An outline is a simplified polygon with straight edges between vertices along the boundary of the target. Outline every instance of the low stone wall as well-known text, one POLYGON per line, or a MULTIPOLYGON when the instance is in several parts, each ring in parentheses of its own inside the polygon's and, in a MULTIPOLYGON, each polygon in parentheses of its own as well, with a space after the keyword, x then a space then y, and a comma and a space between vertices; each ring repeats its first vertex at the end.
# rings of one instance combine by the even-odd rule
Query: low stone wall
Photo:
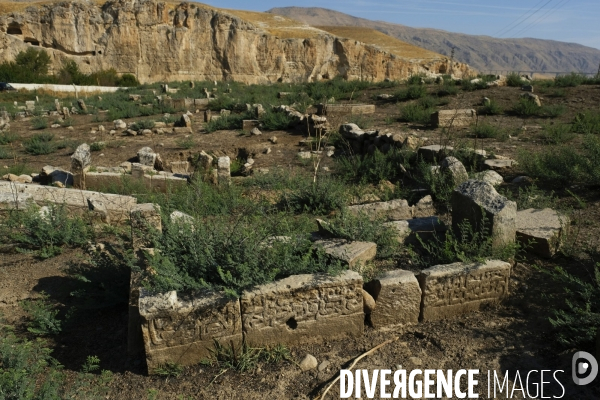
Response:
MULTIPOLYGON (((500 261, 488 261, 484 263, 458 263, 436 266, 423 270, 417 277, 413 272, 402 270, 388 271, 365 285, 357 272, 348 270, 338 276, 320 275, 297 275, 263 285, 243 293, 240 299, 232 299, 218 293, 207 291, 180 299, 175 291, 151 296, 143 288, 136 293, 132 285, 132 300, 139 294, 139 314, 130 312, 130 327, 138 331, 130 333, 129 351, 143 347, 135 341, 136 336, 143 338, 149 372, 164 363, 173 362, 183 365, 198 363, 202 358, 209 356, 215 340, 229 345, 232 341, 236 346, 244 340, 251 346, 272 346, 278 344, 294 345, 316 343, 348 336, 355 337, 363 335, 365 319, 376 329, 390 329, 426 321, 450 317, 477 310, 483 305, 498 302, 508 294, 511 264, 500 261), (374 306, 365 300, 371 295, 374 306)), ((134 304, 130 304, 130 310, 136 311, 134 304)))
POLYGON ((375 105, 371 104, 326 104, 328 105, 321 104, 317 104, 317 115, 352 115, 371 114, 375 112, 375 105))
POLYGON ((87 172, 85 175, 85 187, 89 190, 102 190, 108 188, 122 188, 129 183, 138 182, 142 182, 146 187, 163 193, 187 185, 187 179, 168 175, 154 175, 144 174, 140 179, 129 174, 123 174, 107 172, 87 172))

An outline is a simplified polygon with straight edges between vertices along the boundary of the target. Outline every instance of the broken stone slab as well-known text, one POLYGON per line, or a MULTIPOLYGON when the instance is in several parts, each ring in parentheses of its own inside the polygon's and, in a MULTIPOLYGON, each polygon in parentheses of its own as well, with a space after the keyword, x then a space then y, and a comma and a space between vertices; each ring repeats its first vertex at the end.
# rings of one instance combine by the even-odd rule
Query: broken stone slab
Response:
POLYGON ((428 146, 418 147, 417 153, 418 157, 423 159, 424 161, 433 162, 441 160, 445 158, 447 154, 451 153, 454 149, 450 146, 434 145, 430 145, 428 146))
POLYGON ((127 125, 124 121, 119 119, 114 121, 113 120, 115 129, 118 129, 123 130, 127 129, 127 125))
POLYGON ((413 209, 409 206, 407 201, 403 199, 398 199, 385 202, 380 202, 357 205, 349 206, 348 211, 356 215, 361 214, 365 214, 374 219, 380 217, 384 217, 391 220, 409 219, 413 217, 413 209))
POLYGON ((520 95, 521 99, 525 99, 533 103, 539 107, 541 107, 541 102, 539 96, 532 93, 527 92, 520 95))
POLYGON ((516 161, 509 159, 489 159, 484 161, 484 165, 487 169, 496 170, 501 170, 509 168, 516 164, 516 161))
POLYGON ((13 193, 5 192, 0 192, 0 210, 24 210, 34 204, 33 197, 30 193, 21 193, 17 192, 13 193))
POLYGON ((511 265, 505 261, 491 260, 484 263, 457 263, 433 266, 422 271, 418 278, 422 292, 421 317, 422 322, 447 318, 479 310, 484 304, 496 303, 508 295, 511 265))
POLYGON ((454 185, 457 186, 466 181, 469 177, 465 167, 457 158, 452 156, 448 156, 443 159, 440 166, 440 171, 448 171, 452 177, 454 185))
POLYGON ((157 154, 149 147, 142 147, 137 153, 138 160, 139 164, 146 166, 154 167, 157 156, 157 154))
POLYGON ((398 242, 406 244, 419 244, 419 240, 417 238, 417 234, 425 243, 441 236, 446 232, 446 226, 438 217, 432 216, 434 217, 416 218, 412 219, 386 222, 382 226, 390 227, 396 232, 398 242))
POLYGON ((320 115, 354 115, 373 114, 375 111, 375 105, 371 104, 317 104, 317 114, 320 115))
POLYGON ((226 185, 230 184, 231 180, 230 166, 231 164, 230 158, 227 156, 219 157, 217 161, 217 176, 219 184, 226 184, 226 185))
POLYGON ((452 208, 452 220, 454 232, 461 237, 461 224, 469 223, 473 232, 482 232, 487 235, 492 235, 492 246, 497 248, 514 242, 516 231, 516 213, 517 207, 516 203, 499 194, 492 185, 486 182, 474 180, 468 180, 453 191, 451 200, 452 208))
POLYGON ((377 247, 376 243, 368 242, 350 241, 342 239, 331 239, 329 240, 318 240, 314 242, 315 245, 324 249, 325 253, 347 265, 351 269, 359 268, 361 266, 374 259, 376 255, 377 247))
POLYGON ((316 274, 297 275, 274 282, 262 285, 243 293, 240 301, 244 333, 246 341, 253 346, 270 346, 276 343, 290 345, 310 343, 322 343, 328 340, 350 336, 357 337, 363 334, 364 320, 362 288, 363 284, 362 278, 357 272, 349 270, 335 276, 316 274))
POLYGON ((549 208, 541 209, 531 209, 517 211, 516 224, 516 234, 517 239, 522 245, 524 249, 530 252, 546 258, 551 258, 559 248, 561 242, 561 238, 568 229, 570 222, 568 217, 560 214, 556 211, 549 208))
POLYGON ((180 119, 179 122, 179 126, 181 127, 192 128, 192 123, 191 119, 187 114, 183 114, 180 119))
POLYGON ((189 170, 189 162, 187 161, 174 161, 169 163, 169 167, 170 167, 172 173, 179 174, 187 174, 189 170))
POLYGON ((412 208, 413 218, 423 218, 432 216, 436 215, 436 211, 433 200, 431 195, 427 195, 419 200, 412 208))
POLYGON ((239 301, 224 294, 210 291, 203 291, 181 298, 173 291, 160 294, 151 294, 145 289, 140 289, 139 308, 141 327, 148 368, 148 373, 153 374, 157 367, 169 363, 175 363, 181 365, 188 365, 197 364, 203 359, 211 356, 210 349, 214 348, 214 339, 224 345, 229 345, 232 341, 236 347, 242 342, 242 321, 239 301))
POLYGON ((355 124, 353 123, 348 123, 346 124, 342 124, 339 129, 340 134, 345 138, 348 139, 359 139, 366 133, 355 124))
POLYGON ((83 144, 79 145, 71 157, 71 171, 74 173, 81 173, 85 171, 91 164, 91 153, 90 146, 84 142, 83 144))
POLYGON ((477 115, 475 109, 457 109, 455 110, 441 110, 431 114, 431 122, 434 127, 465 127, 475 123, 477 115))
POLYGON ((505 182, 502 176, 496 172, 492 170, 488 170, 486 171, 480 172, 475 174, 475 179, 483 181, 489 183, 493 186, 498 186, 505 182))
POLYGON ((144 203, 142 204, 136 204, 131 207, 130 212, 130 217, 133 229, 145 230, 149 227, 161 231, 162 229, 162 223, 159 205, 152 203, 144 203))
POLYGON ((374 310, 370 313, 370 321, 374 328, 390 327, 394 326, 418 323, 419 319, 422 293, 419 283, 413 272, 402 270, 395 270, 386 272, 374 280, 365 285, 365 290, 372 296, 376 303, 374 310))
POLYGON ((198 157, 199 165, 203 170, 207 171, 211 169, 213 161, 213 157, 205 152, 206 151, 201 151, 198 157))

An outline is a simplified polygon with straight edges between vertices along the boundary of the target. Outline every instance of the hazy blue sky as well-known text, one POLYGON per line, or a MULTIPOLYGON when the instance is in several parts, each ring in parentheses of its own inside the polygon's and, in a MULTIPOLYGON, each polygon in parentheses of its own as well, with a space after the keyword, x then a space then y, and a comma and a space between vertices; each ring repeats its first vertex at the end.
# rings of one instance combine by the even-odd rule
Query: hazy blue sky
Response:
POLYGON ((332 0, 326 1, 304 0, 300 1, 280 0, 259 0, 251 1, 229 0, 201 1, 216 7, 262 11, 275 7, 295 6, 328 8, 359 17, 402 24, 414 27, 428 27, 463 33, 509 38, 520 37, 530 37, 579 43, 600 49, 600 0, 503 0, 499 1, 487 0, 406 0, 390 1, 332 0))

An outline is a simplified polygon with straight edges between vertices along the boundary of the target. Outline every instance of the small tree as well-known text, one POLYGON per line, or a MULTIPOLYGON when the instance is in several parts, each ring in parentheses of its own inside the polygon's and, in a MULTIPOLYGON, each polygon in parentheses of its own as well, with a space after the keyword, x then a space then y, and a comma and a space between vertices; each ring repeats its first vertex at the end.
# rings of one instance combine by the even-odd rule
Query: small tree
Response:
POLYGON ((45 50, 42 49, 38 50, 34 48, 29 48, 24 52, 20 52, 17 56, 15 60, 16 65, 22 68, 22 70, 27 72, 34 76, 43 76, 47 75, 50 63, 50 57, 45 50))

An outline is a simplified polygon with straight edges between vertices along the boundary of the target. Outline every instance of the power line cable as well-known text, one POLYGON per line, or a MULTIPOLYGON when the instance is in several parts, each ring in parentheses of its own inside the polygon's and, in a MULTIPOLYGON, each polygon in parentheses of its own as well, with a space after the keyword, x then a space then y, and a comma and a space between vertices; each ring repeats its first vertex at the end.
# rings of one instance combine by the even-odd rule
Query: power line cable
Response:
POLYGON ((569 2, 572 0, 562 0, 562 1, 558 3, 553 7, 548 10, 542 15, 539 18, 532 22, 527 26, 513 36, 513 38, 515 38, 543 19, 545 17, 558 8, 559 9, 563 7, 569 2))
POLYGON ((508 25, 510 26, 508 27, 510 28, 502 30, 501 33, 496 35, 496 36, 500 37, 506 35, 524 23, 538 13, 553 1, 554 0, 542 0, 541 2, 537 3, 534 7, 535 11, 531 13, 528 14, 526 18, 517 20, 517 22, 512 24, 513 26, 508 25), (546 2, 539 7, 540 8, 535 9, 539 4, 543 2, 544 1, 546 2))
POLYGON ((498 31, 492 36, 498 36, 506 30, 513 26, 514 24, 518 23, 521 19, 525 18, 525 19, 529 18, 528 14, 535 10, 536 7, 541 4, 547 0, 541 0, 530 9, 514 21, 509 24, 498 31))

